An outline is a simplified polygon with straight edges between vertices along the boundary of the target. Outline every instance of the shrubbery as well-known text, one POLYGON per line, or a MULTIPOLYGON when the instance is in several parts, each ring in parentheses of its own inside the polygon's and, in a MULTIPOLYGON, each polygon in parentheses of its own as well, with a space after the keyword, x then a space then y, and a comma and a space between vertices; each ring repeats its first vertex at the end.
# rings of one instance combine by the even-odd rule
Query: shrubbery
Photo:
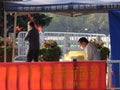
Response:
POLYGON ((39 56, 40 60, 47 61, 59 61, 60 57, 61 59, 62 52, 61 48, 57 45, 57 42, 53 40, 46 40, 43 45, 43 46, 40 47, 40 52, 39 56))
MULTIPOLYGON (((5 61, 10 62, 12 61, 12 40, 11 40, 8 38, 6 38, 7 48, 7 58, 6 56, 7 60, 5 61)), ((5 48, 4 44, 4 40, 1 36, 0 38, 0 62, 4 62, 4 46, 5 48)))

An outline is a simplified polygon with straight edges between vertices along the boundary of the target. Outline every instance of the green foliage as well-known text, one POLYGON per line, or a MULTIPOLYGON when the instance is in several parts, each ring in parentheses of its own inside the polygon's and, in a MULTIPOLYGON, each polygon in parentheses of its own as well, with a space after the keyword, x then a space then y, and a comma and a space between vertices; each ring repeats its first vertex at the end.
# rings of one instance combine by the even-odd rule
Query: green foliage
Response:
POLYGON ((41 48, 40 51, 40 57, 42 60, 49 61, 59 61, 59 60, 61 57, 61 51, 60 47, 55 47, 53 48, 41 48))
MULTIPOLYGON (((13 56, 12 55, 12 46, 8 46, 10 47, 7 47, 7 55, 13 56)), ((0 47, 0 56, 4 56, 4 47, 0 47)))
POLYGON ((94 13, 96 14, 91 14, 75 17, 64 16, 52 14, 49 15, 53 17, 53 19, 49 26, 44 28, 44 31, 51 31, 66 32, 73 32, 88 33, 102 33, 107 35, 109 34, 108 21, 108 14, 98 13, 94 13), (85 29, 86 28, 89 30, 85 31, 85 29), (69 31, 68 29, 69 26, 69 31))
POLYGON ((40 60, 49 61, 59 61, 60 57, 61 59, 62 51, 60 47, 59 47, 55 41, 51 40, 47 40, 44 44, 40 49, 40 53, 39 57, 40 55, 40 60))
POLYGON ((22 15, 24 16, 18 16, 17 21, 17 25, 19 25, 21 27, 23 27, 21 28, 27 30, 27 23, 29 20, 28 16, 26 15, 22 15))
POLYGON ((3 0, 0 0, 0 12, 3 16, 4 7, 3 9, 3 0))
MULTIPOLYGON (((12 46, 8 46, 10 47, 7 47, 7 55, 13 56, 12 55, 12 46)), ((4 47, 0 47, 0 56, 4 56, 4 47)))
MULTIPOLYGON (((12 60, 12 46, 8 46, 10 47, 7 47, 7 58, 6 56, 7 60, 6 58, 7 62, 11 62, 12 60)), ((0 47, 0 62, 4 62, 4 47, 0 47)))
POLYGON ((104 45, 103 41, 96 42, 96 39, 92 39, 90 42, 96 46, 100 54, 100 59, 102 60, 106 60, 110 57, 109 56, 110 51, 108 47, 102 46, 104 45))
POLYGON ((4 39, 0 38, 0 46, 3 46, 4 44, 4 39))
POLYGON ((7 54, 11 56, 12 56, 12 50, 13 50, 12 46, 8 46, 7 49, 7 54))
MULTIPOLYGON (((31 15, 33 19, 37 26, 38 25, 39 25, 43 27, 48 26, 51 21, 52 21, 52 17, 48 16, 50 15, 42 14, 31 14, 31 15)), ((30 19, 31 20, 28 16, 27 13, 26 15, 20 16, 17 17, 17 25, 18 25, 23 28, 21 29, 24 31, 28 30, 27 29, 27 23, 30 19)), ((14 16, 10 14, 7 15, 8 23, 7 22, 8 29, 12 32, 13 32, 14 18, 14 16), (9 29, 10 26, 12 28, 9 29)))
POLYGON ((0 47, 0 56, 4 56, 4 48, 0 47))
MULTIPOLYGON (((44 14, 31 14, 31 15, 33 19, 36 24, 42 26, 43 27, 48 26, 52 19, 53 18, 49 16, 44 14)), ((27 29, 27 22, 31 19, 26 15, 22 15, 24 16, 18 16, 17 23, 17 25, 19 25, 25 29, 27 29)))
MULTIPOLYGON (((33 19, 36 24, 42 26, 42 27, 47 26, 48 26, 52 19, 52 17, 47 16, 49 15, 41 14, 31 14, 31 15, 33 19)), ((25 25, 27 26, 27 22, 31 19, 26 15, 22 16, 19 16, 18 18, 18 22, 17 20, 18 24, 19 25, 26 28, 25 25)))
POLYGON ((38 25, 43 26, 41 27, 48 26, 52 19, 52 17, 51 17, 46 14, 32 14, 32 16, 34 20, 37 24, 38 25))
POLYGON ((103 48, 100 48, 99 52, 100 50, 100 54, 101 60, 107 60, 107 59, 109 56, 110 51, 109 48, 105 47, 101 47, 103 48))
MULTIPOLYGON (((11 40, 7 39, 6 38, 7 47, 6 52, 7 50, 7 55, 6 59, 7 57, 7 62, 11 62, 12 60, 12 51, 13 47, 12 49, 12 44, 11 40)), ((4 47, 5 49, 4 44, 4 40, 1 36, 0 39, 0 62, 3 62, 4 60, 4 47)))

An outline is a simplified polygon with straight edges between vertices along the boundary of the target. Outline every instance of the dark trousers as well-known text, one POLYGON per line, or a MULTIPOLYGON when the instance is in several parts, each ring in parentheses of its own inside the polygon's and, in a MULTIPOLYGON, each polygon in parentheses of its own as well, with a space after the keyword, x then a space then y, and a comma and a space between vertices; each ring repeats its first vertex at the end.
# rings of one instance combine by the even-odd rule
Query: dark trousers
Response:
POLYGON ((32 62, 30 61, 34 60, 34 62, 38 62, 39 50, 28 50, 27 58, 27 62, 32 62))

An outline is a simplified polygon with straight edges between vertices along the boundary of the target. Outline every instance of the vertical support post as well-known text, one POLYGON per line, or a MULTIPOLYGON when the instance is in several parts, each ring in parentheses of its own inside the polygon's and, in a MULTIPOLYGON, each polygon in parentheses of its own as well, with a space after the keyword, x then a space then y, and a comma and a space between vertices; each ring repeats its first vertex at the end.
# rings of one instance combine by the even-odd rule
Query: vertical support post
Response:
POLYGON ((7 34, 6 36, 7 32, 7 21, 6 23, 7 19, 7 15, 5 11, 4 12, 4 62, 6 62, 6 54, 7 56, 6 51, 6 40, 7 34))
POLYGON ((112 76, 112 64, 109 62, 107 62, 108 68, 108 73, 107 77, 108 81, 107 84, 108 82, 108 88, 111 89, 112 87, 111 88, 112 84, 112 78, 111 80, 112 76))
POLYGON ((15 11, 14 16, 14 30, 13 43, 13 49, 12 58, 12 62, 13 62, 15 55, 15 48, 16 36, 16 29, 17 17, 17 13, 15 11))

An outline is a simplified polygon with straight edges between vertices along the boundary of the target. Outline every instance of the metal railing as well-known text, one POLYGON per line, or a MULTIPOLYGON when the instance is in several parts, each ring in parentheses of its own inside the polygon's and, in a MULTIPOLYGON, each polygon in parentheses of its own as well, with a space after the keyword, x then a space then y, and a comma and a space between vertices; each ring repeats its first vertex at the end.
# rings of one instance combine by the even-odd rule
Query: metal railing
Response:
MULTIPOLYGON (((62 50, 63 54, 63 55, 69 52, 70 51, 76 51, 80 50, 79 51, 81 50, 77 42, 80 37, 84 37, 88 38, 88 40, 94 39, 93 38, 97 40, 97 41, 102 40, 105 42, 109 42, 107 40, 107 36, 103 34, 86 33, 81 33, 65 32, 43 32, 45 33, 40 33, 40 43, 42 43, 44 38, 44 40, 55 40, 58 44, 62 50)), ((18 55, 13 59, 15 60, 19 57, 24 57, 22 58, 26 57, 28 46, 27 42, 24 41, 25 36, 27 32, 20 32, 18 35, 18 39, 17 37, 18 43, 17 41, 18 45, 18 55)))

